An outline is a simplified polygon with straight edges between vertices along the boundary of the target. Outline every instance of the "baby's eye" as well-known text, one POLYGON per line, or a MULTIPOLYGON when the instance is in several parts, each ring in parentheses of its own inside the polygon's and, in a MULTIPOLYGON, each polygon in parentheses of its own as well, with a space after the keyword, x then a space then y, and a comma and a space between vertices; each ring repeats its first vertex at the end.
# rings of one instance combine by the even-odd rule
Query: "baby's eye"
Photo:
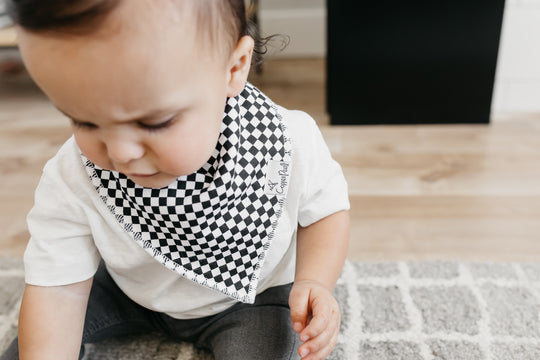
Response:
POLYGON ((176 118, 177 117, 173 117, 163 122, 155 124, 152 124, 138 123, 140 127, 146 130, 151 132, 153 131, 157 131, 168 128, 169 127, 173 124, 176 118))
POLYGON ((97 128, 97 125, 87 122, 83 122, 77 121, 73 119, 70 119, 73 126, 78 129, 93 129, 97 128))

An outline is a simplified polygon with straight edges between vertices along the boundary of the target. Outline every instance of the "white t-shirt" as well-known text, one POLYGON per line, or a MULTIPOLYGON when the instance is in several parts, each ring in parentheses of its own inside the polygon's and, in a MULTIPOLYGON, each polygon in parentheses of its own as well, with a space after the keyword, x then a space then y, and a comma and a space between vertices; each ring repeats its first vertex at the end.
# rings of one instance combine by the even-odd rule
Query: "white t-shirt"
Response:
MULTIPOLYGON (((175 318, 186 319, 213 315, 235 304, 235 300, 223 294, 196 284, 161 265, 140 246, 133 239, 116 220, 99 196, 85 169, 76 143, 72 136, 46 165, 35 195, 35 204, 28 216, 28 224, 31 237, 24 256, 26 283, 41 286, 59 286, 87 280, 95 274, 101 258, 105 261, 109 273, 124 293, 137 303, 151 310, 165 313, 175 318)), ((288 192, 284 208, 262 268, 257 294, 270 287, 291 283, 294 279, 296 231, 298 225, 307 226, 337 211, 349 209, 347 185, 340 166, 333 159, 313 119, 304 112, 278 108, 292 140, 292 167, 288 192)))

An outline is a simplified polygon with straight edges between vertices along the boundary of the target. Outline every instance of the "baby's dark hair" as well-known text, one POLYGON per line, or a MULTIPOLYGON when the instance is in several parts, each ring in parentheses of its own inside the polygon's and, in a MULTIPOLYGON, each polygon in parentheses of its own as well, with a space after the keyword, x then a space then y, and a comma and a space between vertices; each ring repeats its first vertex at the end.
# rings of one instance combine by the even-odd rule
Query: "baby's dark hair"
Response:
MULTIPOLYGON (((43 33, 48 32, 69 35, 87 35, 96 31, 103 20, 117 7, 121 0, 7 0, 8 13, 16 24, 30 32, 43 33)), ((198 12, 199 22, 207 26, 209 21, 215 32, 224 31, 229 33, 231 41, 235 44, 243 35, 250 35, 255 41, 254 63, 259 65, 262 61, 262 56, 266 51, 266 45, 271 37, 261 39, 256 28, 247 18, 244 0, 192 0, 198 12)), ((213 40, 218 36, 214 33, 210 33, 210 38, 213 40)))

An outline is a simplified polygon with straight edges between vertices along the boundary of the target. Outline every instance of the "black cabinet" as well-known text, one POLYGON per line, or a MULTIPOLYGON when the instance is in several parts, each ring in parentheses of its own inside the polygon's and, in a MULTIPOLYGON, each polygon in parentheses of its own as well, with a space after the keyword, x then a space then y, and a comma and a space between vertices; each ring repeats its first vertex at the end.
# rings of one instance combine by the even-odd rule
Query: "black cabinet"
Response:
POLYGON ((488 123, 489 119, 504 5, 504 0, 433 0, 429 1, 375 0, 369 2, 360 0, 328 0, 328 47, 327 70, 328 109, 332 124, 407 124, 430 123, 488 123))

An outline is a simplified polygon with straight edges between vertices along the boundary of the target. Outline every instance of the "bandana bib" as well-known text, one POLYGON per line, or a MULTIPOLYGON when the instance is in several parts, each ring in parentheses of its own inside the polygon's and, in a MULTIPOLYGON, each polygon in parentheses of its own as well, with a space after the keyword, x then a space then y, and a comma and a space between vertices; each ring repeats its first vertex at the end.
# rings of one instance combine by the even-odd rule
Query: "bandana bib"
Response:
POLYGON ((253 303, 261 268, 270 245, 285 201, 291 167, 291 148, 282 119, 273 102, 257 89, 248 83, 240 95, 227 101, 217 147, 208 161, 198 172, 179 178, 166 188, 156 189, 140 187, 121 173, 102 169, 82 156, 87 172, 100 197, 125 231, 156 260, 167 268, 198 284, 218 291, 242 302, 253 303))

